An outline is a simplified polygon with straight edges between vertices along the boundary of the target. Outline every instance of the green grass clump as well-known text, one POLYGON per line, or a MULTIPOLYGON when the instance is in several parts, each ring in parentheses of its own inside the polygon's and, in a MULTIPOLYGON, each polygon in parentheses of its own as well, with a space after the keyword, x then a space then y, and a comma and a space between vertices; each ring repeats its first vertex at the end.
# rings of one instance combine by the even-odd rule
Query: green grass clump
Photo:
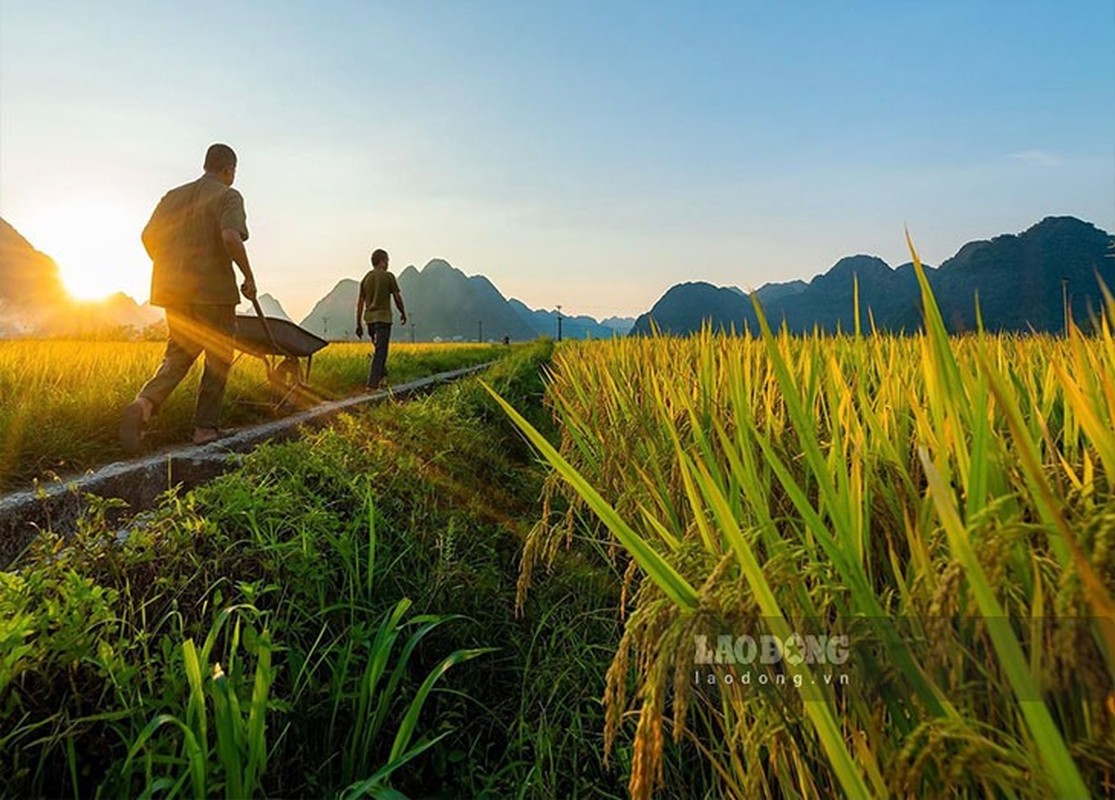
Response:
MULTIPOLYGON (((516 583, 521 540, 535 520, 543 472, 487 393, 472 379, 409 403, 377 406, 296 441, 262 447, 246 458, 243 467, 189 493, 170 495, 119 543, 105 520, 108 508, 96 505, 77 535, 65 543, 45 535, 0 582, 0 768, 7 796, 292 796, 364 796, 393 790, 420 797, 622 797, 630 745, 621 741, 611 768, 603 763, 603 686, 608 663, 623 629, 616 615, 620 578, 575 553, 560 562, 563 570, 516 613, 516 583)), ((509 396, 538 405, 552 344, 523 348, 488 374, 509 396)), ((693 758, 670 751, 667 769, 681 774, 693 758)))

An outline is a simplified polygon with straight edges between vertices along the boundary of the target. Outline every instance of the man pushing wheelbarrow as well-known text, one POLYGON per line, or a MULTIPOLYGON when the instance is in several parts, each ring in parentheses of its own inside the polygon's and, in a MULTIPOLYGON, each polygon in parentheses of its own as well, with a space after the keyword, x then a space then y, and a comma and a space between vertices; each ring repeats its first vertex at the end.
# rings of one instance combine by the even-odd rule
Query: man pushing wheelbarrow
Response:
POLYGON ((205 366, 198 393, 193 443, 205 444, 220 438, 219 417, 233 355, 236 308, 240 300, 233 268, 234 261, 245 278, 239 289, 248 300, 256 299, 256 286, 244 244, 248 236, 243 196, 232 187, 237 167, 236 153, 225 144, 212 144, 205 155, 204 174, 196 180, 173 189, 163 196, 142 233, 142 242, 153 262, 150 303, 165 308, 169 335, 163 362, 124 412, 119 428, 120 443, 128 453, 138 452, 146 424, 188 372, 197 357, 204 351, 205 366))

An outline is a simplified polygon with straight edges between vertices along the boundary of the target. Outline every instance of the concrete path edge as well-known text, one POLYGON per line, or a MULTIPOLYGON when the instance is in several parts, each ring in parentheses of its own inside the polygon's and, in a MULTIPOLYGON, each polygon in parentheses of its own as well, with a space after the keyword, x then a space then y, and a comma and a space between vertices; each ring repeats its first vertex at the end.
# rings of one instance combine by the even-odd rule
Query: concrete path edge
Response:
POLYGON ((73 530, 76 522, 88 506, 87 495, 123 499, 128 505, 127 514, 132 515, 148 508, 171 487, 192 488, 236 466, 244 454, 273 439, 293 438, 301 426, 321 424, 337 414, 376 401, 415 393, 486 369, 495 362, 486 363, 437 374, 372 393, 321 404, 310 409, 281 419, 241 429, 213 443, 169 448, 137 459, 111 463, 85 475, 0 497, 0 569, 6 568, 42 531, 49 530, 63 535, 73 530))

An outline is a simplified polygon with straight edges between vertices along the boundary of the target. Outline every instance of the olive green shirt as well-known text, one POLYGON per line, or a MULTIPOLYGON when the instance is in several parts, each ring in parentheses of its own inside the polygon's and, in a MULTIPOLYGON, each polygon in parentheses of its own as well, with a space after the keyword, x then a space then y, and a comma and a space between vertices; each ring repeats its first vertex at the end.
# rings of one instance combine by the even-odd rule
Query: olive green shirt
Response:
POLYGON ((180 308, 190 305, 236 305, 240 300, 232 260, 225 247, 221 231, 228 229, 237 230, 245 241, 248 237, 243 196, 213 176, 204 175, 197 180, 170 190, 160 201, 142 234, 142 241, 153 261, 151 305, 180 308))
POLYGON ((365 304, 364 321, 370 323, 378 322, 391 324, 393 320, 391 305, 392 296, 399 291, 398 283, 394 275, 388 270, 381 270, 373 269, 367 273, 362 281, 360 290, 365 304))

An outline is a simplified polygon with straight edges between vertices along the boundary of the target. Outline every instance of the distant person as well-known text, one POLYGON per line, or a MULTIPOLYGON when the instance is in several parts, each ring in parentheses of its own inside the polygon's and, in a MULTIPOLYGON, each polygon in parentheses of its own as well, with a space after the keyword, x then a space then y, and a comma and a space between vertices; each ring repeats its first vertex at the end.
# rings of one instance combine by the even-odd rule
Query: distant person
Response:
POLYGON ((205 352, 205 364, 197 399, 193 443, 205 444, 220 438, 219 418, 233 352, 235 309, 240 300, 233 265, 234 261, 245 278, 239 290, 251 301, 256 298, 256 286, 244 244, 248 234, 243 197, 233 186, 238 159, 229 145, 213 144, 206 152, 203 176, 164 194, 143 231, 142 242, 153 263, 150 303, 165 308, 168 331, 167 347, 160 367, 124 411, 119 430, 120 443, 129 453, 139 451, 144 427, 188 372, 200 353, 205 352))
POLYGON ((379 389, 387 375, 386 362, 393 318, 391 303, 392 297, 400 315, 400 324, 406 325, 407 319, 402 296, 395 276, 388 270, 389 256, 383 249, 376 249, 371 256, 372 270, 367 273, 361 282, 356 309, 356 324, 355 331, 358 337, 363 337, 363 323, 367 321, 369 336, 374 345, 374 351, 366 387, 373 390, 379 389))

